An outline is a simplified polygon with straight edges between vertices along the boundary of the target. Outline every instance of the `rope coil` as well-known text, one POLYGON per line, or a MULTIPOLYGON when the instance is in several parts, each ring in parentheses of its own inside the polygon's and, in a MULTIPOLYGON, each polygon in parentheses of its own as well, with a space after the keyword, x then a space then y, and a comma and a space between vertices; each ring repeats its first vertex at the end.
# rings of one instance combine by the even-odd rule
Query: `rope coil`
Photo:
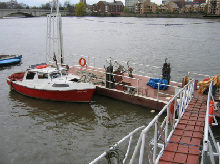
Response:
POLYGON ((108 163, 109 164, 111 164, 111 159, 113 158, 117 159, 118 164, 121 164, 119 163, 123 164, 123 160, 125 157, 125 155, 123 151, 118 148, 118 144, 117 146, 111 146, 112 149, 107 151, 106 150, 106 154, 105 158, 107 159, 108 163), (123 156, 123 157, 121 160, 120 154, 124 155, 123 156))

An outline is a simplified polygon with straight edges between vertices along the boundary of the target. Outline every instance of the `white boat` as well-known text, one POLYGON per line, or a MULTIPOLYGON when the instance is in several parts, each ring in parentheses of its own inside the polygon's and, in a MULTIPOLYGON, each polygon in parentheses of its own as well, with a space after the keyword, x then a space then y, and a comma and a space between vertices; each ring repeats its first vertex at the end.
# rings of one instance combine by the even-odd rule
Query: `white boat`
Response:
POLYGON ((56 101, 84 102, 90 102, 96 87, 92 82, 91 83, 85 75, 81 77, 73 74, 68 74, 68 68, 63 63, 62 43, 61 22, 61 15, 59 12, 59 4, 58 0, 56 0, 57 8, 56 14, 55 12, 54 14, 51 8, 51 14, 48 14, 47 19, 48 17, 47 34, 47 64, 43 64, 32 66, 24 72, 15 73, 7 78, 7 82, 10 88, 24 95, 40 99, 56 101))
POLYGON ((90 82, 85 82, 80 77, 76 75, 68 74, 68 70, 63 67, 57 68, 52 66, 46 65, 39 65, 33 68, 27 69, 27 71, 13 74, 7 78, 7 83, 12 87, 10 88, 24 95, 40 99, 58 101, 81 102, 87 102, 91 101, 94 92, 96 87, 90 82))

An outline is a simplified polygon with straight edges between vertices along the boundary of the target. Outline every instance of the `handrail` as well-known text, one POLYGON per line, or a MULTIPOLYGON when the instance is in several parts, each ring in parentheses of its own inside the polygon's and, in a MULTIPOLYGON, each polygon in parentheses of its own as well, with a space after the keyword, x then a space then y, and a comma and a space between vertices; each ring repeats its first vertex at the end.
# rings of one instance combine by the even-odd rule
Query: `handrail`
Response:
MULTIPOLYGON (((133 66, 133 74, 136 75, 138 74, 140 75, 147 76, 161 78, 162 64, 160 68, 160 66, 156 66, 145 64, 138 63, 132 62, 128 62, 130 63, 128 64, 133 66), (144 72, 141 71, 141 72, 138 70, 144 70, 144 72), (142 73, 140 74, 138 73, 142 73), (140 68, 142 69, 139 69, 140 68)), ((106 58, 102 57, 95 57, 83 55, 73 54, 70 55, 65 55, 65 58, 67 59, 68 57, 68 61, 66 60, 65 63, 71 65, 79 65, 79 60, 82 56, 83 57, 85 58, 87 62, 87 66, 91 66, 95 68, 102 67, 104 66, 102 64, 106 62, 106 59, 106 58), (93 58, 92 59, 92 60, 89 59, 93 58)), ((114 60, 117 61, 120 63, 128 63, 125 61, 114 60)), ((181 79, 183 78, 181 77, 176 77, 175 75, 176 79, 181 79)), ((110 60, 111 59, 107 59, 108 60, 110 60)), ((176 81, 178 80, 174 80, 176 81)))
MULTIPOLYGON (((139 84, 139 80, 141 79, 132 77, 125 75, 121 75, 113 73, 109 73, 105 71, 96 70, 92 67, 93 68, 88 68, 88 67, 86 68, 81 68, 81 70, 84 70, 97 72, 105 74, 114 76, 121 77, 133 80, 136 80, 136 86, 130 86, 125 84, 114 82, 110 81, 112 80, 108 80, 105 78, 106 79, 100 78, 97 80, 104 80, 105 82, 113 84, 114 83, 116 85, 123 86, 128 88, 132 88, 135 89, 136 87, 136 91, 133 92, 134 95, 136 93, 138 96, 139 94, 139 89, 146 89, 147 91, 148 87, 140 87, 139 84)), ((169 96, 174 96, 170 94, 166 94, 162 92, 160 92, 159 87, 160 85, 164 85, 166 86, 180 89, 180 87, 174 86, 173 85, 161 84, 157 83, 158 85, 157 96, 157 100, 159 100, 159 93, 162 94, 169 96)), ((113 88, 108 88, 111 89, 115 89, 113 88)), ((143 94, 142 95, 143 97, 143 94)))
MULTIPOLYGON (((216 142, 213 134, 211 129, 209 125, 209 117, 210 117, 209 113, 210 107, 209 105, 210 101, 214 101, 213 96, 213 80, 211 80, 209 87, 209 89, 207 101, 207 107, 205 121, 204 133, 203 144, 202 157, 202 161, 201 159, 202 164, 207 163, 208 159, 213 164, 215 164, 215 160, 214 157, 218 155, 219 161, 220 164, 220 147, 218 142, 216 142), (213 147, 212 147, 209 135, 210 135, 213 143, 214 147, 213 147), (214 149, 216 152, 213 151, 213 148, 215 148, 214 149), (209 158, 208 157, 209 155, 209 158)), ((213 117, 215 117, 214 115, 213 117)))
MULTIPOLYGON (((154 164, 158 163, 159 159, 162 155, 162 153, 167 144, 171 137, 174 130, 182 116, 184 112, 184 111, 192 98, 194 90, 194 84, 195 80, 193 78, 188 84, 183 87, 185 88, 180 89, 178 93, 174 95, 174 96, 169 102, 154 118, 142 131, 134 149, 131 157, 129 164, 134 164, 136 159, 139 151, 139 164, 142 164, 144 160, 144 150, 147 146, 147 153, 151 164, 155 163, 154 164), (170 113, 170 104, 174 102, 175 105, 174 112, 174 113, 170 113), (161 124, 160 123, 161 117, 165 117, 164 116, 165 111, 167 114, 161 124), (153 135, 153 139, 148 142, 148 138, 151 137, 152 133, 153 135), (175 114, 177 111, 177 118, 175 118, 175 114), (178 97, 180 97, 181 98, 177 101, 178 97), (153 152, 150 151, 152 150, 153 152)), ((95 164, 96 163, 100 160, 105 157, 105 156, 104 152, 103 154, 94 160, 91 164, 95 164)), ((120 146, 118 141, 118 146, 120 146)), ((131 151, 133 150, 128 149, 131 151)))
MULTIPOLYGON (((109 148, 109 150, 112 150, 119 145, 125 141, 129 139, 130 139, 130 140, 128 144, 128 150, 125 155, 125 159, 122 161, 126 161, 127 156, 129 152, 128 152, 130 148, 132 141, 133 138, 132 138, 134 134, 143 129, 145 127, 144 125, 142 126, 137 128, 122 139, 118 142, 109 148)), ((106 150, 104 153, 103 153, 98 157, 91 162, 90 163, 90 164, 94 164, 100 161, 100 160, 106 156, 107 152, 106 150)))

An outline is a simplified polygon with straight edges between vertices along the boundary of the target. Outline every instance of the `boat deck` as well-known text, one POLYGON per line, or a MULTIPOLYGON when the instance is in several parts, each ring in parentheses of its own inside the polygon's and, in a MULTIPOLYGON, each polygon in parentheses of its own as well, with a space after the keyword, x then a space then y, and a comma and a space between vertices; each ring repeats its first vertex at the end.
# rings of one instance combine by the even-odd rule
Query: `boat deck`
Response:
POLYGON ((165 149, 163 155, 159 160, 159 164, 165 164, 180 163, 184 164, 187 163, 194 164, 198 164, 199 162, 199 157, 201 156, 200 151, 200 150, 202 146, 204 127, 206 110, 206 105, 207 99, 205 95, 200 95, 198 96, 193 98, 187 108, 183 116, 179 122, 169 142, 167 147, 165 149))
POLYGON ((149 81, 150 77, 139 75, 135 75, 134 73, 133 77, 131 77, 126 73, 123 74, 123 78, 121 75, 114 75, 115 83, 112 85, 116 85, 110 89, 105 86, 105 69, 90 67, 73 66, 69 70, 69 72, 75 74, 92 73, 95 75, 96 79, 93 78, 92 82, 96 84, 96 89, 95 93, 98 94, 106 96, 123 101, 124 101, 138 105, 149 107, 154 109, 161 110, 164 106, 170 99, 175 93, 175 90, 179 88, 181 84, 171 81, 169 86, 166 90, 162 90, 154 89, 150 86, 149 86, 145 84, 149 81), (128 88, 132 88, 133 87, 135 88, 133 92, 128 88), (138 85, 138 90, 137 88, 138 85))

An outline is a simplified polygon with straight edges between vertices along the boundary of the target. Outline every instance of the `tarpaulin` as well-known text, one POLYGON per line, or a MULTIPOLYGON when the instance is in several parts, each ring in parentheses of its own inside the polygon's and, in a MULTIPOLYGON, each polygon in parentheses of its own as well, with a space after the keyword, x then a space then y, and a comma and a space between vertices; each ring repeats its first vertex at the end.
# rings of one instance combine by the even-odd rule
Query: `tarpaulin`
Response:
POLYGON ((151 78, 150 77, 149 82, 145 83, 148 85, 154 88, 155 89, 157 89, 158 88, 158 84, 159 82, 159 89, 162 90, 160 89, 166 90, 168 86, 166 85, 168 85, 168 81, 165 79, 159 79, 151 78), (160 85, 161 84, 166 84, 164 85, 160 85))

